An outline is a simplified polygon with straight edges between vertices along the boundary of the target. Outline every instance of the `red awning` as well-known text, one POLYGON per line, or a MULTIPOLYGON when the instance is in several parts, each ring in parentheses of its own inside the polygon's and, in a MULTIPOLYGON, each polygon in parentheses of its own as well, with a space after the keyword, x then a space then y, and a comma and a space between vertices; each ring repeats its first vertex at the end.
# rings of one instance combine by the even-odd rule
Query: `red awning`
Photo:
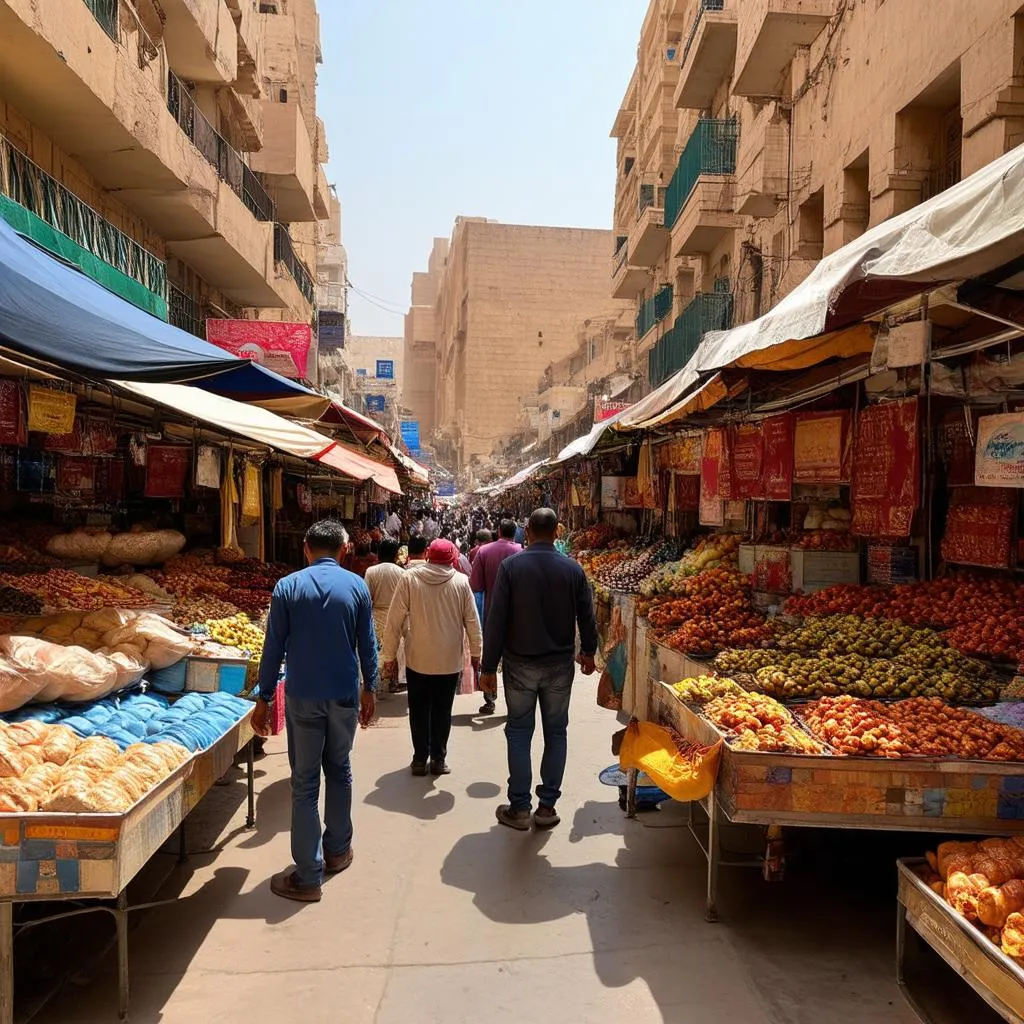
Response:
POLYGON ((396 472, 392 466, 380 463, 368 457, 336 443, 317 457, 317 461, 338 470, 348 476, 360 481, 372 480, 381 487, 396 494, 402 493, 396 472))
POLYGON ((391 440, 386 430, 374 420, 336 401, 332 400, 331 404, 319 419, 320 423, 328 424, 345 425, 363 442, 367 442, 379 437, 383 443, 390 444, 391 440))

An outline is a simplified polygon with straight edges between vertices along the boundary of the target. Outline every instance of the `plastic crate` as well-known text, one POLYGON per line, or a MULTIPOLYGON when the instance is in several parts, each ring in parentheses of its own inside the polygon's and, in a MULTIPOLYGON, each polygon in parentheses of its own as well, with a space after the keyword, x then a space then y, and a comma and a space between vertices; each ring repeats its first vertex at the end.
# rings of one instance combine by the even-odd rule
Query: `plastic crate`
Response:
POLYGON ((191 656, 186 659, 187 668, 186 672, 185 687, 186 691, 203 693, 224 692, 237 695, 245 690, 248 665, 248 659, 223 659, 191 656))

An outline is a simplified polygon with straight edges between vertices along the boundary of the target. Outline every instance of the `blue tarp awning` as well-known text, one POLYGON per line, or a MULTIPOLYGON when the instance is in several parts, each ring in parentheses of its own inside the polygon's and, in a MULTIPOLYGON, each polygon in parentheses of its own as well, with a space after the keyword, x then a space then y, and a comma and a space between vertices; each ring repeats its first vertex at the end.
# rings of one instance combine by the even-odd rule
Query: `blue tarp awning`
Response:
POLYGON ((316 395, 302 385, 286 379, 254 363, 236 357, 133 306, 84 275, 47 255, 0 219, 0 347, 94 379, 117 379, 159 383, 189 383, 242 400, 316 395))

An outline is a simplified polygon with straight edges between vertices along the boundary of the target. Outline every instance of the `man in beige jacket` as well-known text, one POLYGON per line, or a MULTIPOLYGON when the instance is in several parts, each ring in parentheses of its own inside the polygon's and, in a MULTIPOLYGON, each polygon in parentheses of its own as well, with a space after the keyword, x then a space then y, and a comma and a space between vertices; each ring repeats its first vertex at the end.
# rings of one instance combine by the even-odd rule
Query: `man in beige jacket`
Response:
POLYGON ((468 636, 472 666, 478 671, 482 652, 482 633, 469 578, 455 569, 458 551, 449 540, 434 540, 428 548, 426 564, 404 575, 397 585, 388 614, 381 656, 388 677, 397 669, 397 651, 404 634, 405 642, 410 727, 414 751, 411 769, 414 775, 423 776, 429 773, 438 777, 450 773, 446 760, 453 704, 464 662, 463 636, 468 636))

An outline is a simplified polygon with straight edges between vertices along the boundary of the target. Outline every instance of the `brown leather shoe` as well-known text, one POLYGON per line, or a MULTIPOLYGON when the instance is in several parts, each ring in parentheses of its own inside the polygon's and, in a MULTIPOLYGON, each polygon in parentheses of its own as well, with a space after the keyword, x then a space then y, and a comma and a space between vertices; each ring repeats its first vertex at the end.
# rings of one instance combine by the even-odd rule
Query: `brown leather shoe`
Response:
POLYGON ((298 885, 295 871, 290 869, 274 875, 271 880, 270 887, 274 894, 294 901, 311 903, 320 901, 322 894, 320 885, 306 887, 298 885))
POLYGON ((342 872, 351 866, 354 855, 353 850, 350 846, 348 850, 341 854, 334 855, 328 854, 324 854, 324 861, 325 873, 328 875, 335 875, 342 872))

